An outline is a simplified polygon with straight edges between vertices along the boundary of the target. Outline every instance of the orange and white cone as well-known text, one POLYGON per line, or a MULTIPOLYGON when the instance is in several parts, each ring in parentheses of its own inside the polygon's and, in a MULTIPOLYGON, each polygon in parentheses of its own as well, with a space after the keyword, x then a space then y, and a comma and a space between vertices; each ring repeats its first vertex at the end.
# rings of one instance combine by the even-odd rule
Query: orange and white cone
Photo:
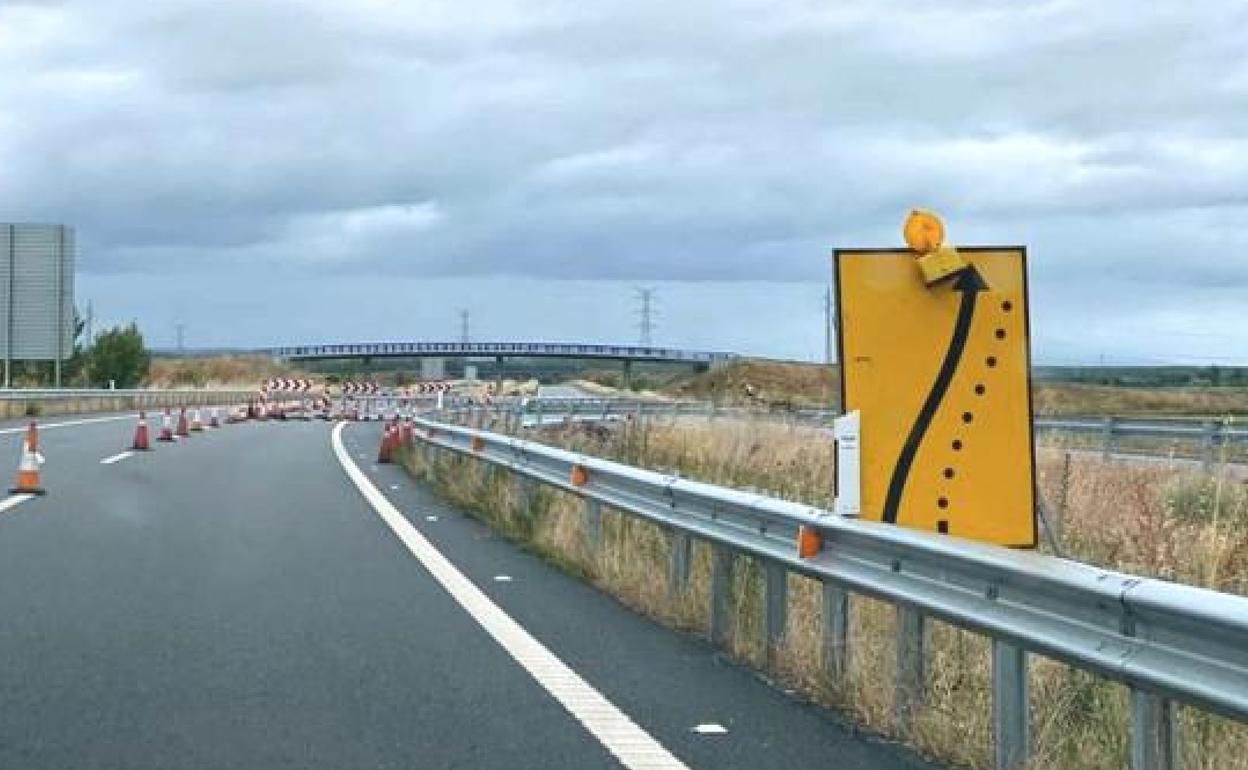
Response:
POLYGON ((397 433, 388 423, 384 427, 382 439, 377 460, 378 464, 383 464, 392 463, 394 444, 394 438, 397 433))
POLYGON ((40 466, 45 461, 38 451, 38 439, 36 422, 32 421, 24 438, 20 462, 15 484, 9 491, 15 494, 21 493, 43 495, 45 491, 40 484, 40 466))
POLYGON ((162 416, 162 425, 158 440, 164 442, 171 442, 175 441, 173 430, 172 420, 170 410, 166 408, 162 416))
POLYGON ((217 428, 221 427, 221 423, 219 419, 218 408, 216 407, 211 407, 210 411, 209 428, 217 428))
POLYGON ((149 441, 148 428, 145 413, 140 410, 133 442, 131 449, 138 451, 146 451, 150 449, 149 441))
POLYGON ((182 407, 180 410, 175 435, 182 438, 189 437, 189 427, 187 417, 186 408, 182 407))
POLYGON ((197 407, 192 410, 191 422, 189 427, 190 431, 198 432, 204 430, 204 426, 201 417, 201 410, 197 407))

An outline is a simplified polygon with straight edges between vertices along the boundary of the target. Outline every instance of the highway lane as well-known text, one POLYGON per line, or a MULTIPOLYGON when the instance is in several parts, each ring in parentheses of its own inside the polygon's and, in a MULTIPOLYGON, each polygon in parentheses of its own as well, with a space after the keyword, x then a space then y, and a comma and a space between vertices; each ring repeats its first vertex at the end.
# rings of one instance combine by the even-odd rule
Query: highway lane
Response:
POLYGON ((541 385, 538 390, 537 399, 573 399, 592 398, 593 395, 574 385, 568 384, 560 384, 556 385, 541 385))
MULTIPOLYGON (((347 478, 330 448, 330 426, 323 423, 244 423, 103 465, 128 445, 134 424, 124 419, 44 432, 45 484, 51 493, 0 514, 0 766, 39 768, 619 767, 618 761, 450 597, 384 524, 347 478)), ((661 628, 498 538, 433 497, 390 466, 373 466, 379 427, 360 424, 344 432, 351 455, 432 542, 510 616, 689 767, 802 767, 897 768, 923 766, 904 749, 855 739, 852 728, 763 684, 692 636, 661 628), (697 736, 689 728, 708 721, 726 725, 726 736, 697 736)), ((0 434, 0 457, 16 458, 18 434, 0 434)))

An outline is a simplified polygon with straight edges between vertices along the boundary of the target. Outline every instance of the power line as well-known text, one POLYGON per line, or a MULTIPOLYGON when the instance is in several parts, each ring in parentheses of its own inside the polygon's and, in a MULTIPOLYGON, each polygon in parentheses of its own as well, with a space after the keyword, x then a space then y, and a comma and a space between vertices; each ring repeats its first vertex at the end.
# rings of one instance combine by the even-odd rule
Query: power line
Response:
POLYGON ((635 291, 640 305, 638 312, 640 318, 639 323, 639 329, 640 333, 639 340, 641 346, 648 347, 652 345, 653 337, 653 330, 655 326, 653 318, 655 314, 654 301, 656 290, 652 288, 646 288, 638 287, 635 291))
POLYGON ((830 285, 825 289, 824 304, 824 321, 825 363, 830 365, 833 361, 833 343, 832 339, 833 333, 832 289, 830 285))
POLYGON ((461 343, 466 344, 470 342, 470 311, 467 309, 459 309, 460 327, 460 339, 461 343))

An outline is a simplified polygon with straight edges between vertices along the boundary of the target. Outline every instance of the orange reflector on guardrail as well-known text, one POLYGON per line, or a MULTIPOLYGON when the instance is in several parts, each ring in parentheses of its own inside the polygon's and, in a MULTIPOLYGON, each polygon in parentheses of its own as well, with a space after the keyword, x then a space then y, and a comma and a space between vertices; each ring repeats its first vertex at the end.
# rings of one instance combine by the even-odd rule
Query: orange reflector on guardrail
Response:
POLYGON ((820 533, 815 527, 806 525, 799 526, 798 540, 797 544, 799 557, 804 559, 814 557, 820 551, 822 544, 822 538, 820 533))
POLYGON ((582 487, 588 482, 588 473, 586 468, 582 465, 578 464, 574 464, 571 469, 570 476, 570 484, 577 487, 582 487))

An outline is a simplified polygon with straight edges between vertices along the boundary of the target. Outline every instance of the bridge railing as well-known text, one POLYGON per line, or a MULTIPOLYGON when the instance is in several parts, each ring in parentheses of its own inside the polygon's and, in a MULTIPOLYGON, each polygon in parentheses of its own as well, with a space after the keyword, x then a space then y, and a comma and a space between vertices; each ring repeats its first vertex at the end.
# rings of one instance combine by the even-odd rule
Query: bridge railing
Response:
POLYGON ((932 617, 989 637, 992 645, 992 717, 995 768, 1014 770, 1024 766, 1029 751, 1028 657, 1040 654, 1127 685, 1130 691, 1130 747, 1133 769, 1173 768, 1175 760, 1174 704, 1187 704, 1242 721, 1248 721, 1248 599, 1108 570, 1037 553, 1015 551, 897 527, 839 517, 825 510, 620 464, 497 433, 417 418, 415 432, 421 452, 447 451, 507 470, 519 477, 581 497, 589 547, 596 548, 603 506, 649 521, 670 533, 669 591, 680 596, 689 580, 692 541, 704 541, 712 548, 708 637, 721 644, 727 636, 730 586, 736 556, 747 555, 763 562, 765 581, 761 623, 768 651, 773 655, 786 628, 788 572, 819 580, 823 590, 822 665, 829 679, 842 680, 850 660, 849 605, 851 595, 860 594, 894 604, 898 616, 895 717, 899 732, 906 733, 923 698, 925 625, 932 617), (818 550, 803 558, 796 543, 803 528, 818 535, 818 550))
POLYGON ((706 364, 738 358, 735 354, 713 351, 697 351, 644 346, 542 342, 377 342, 282 347, 263 350, 265 354, 289 359, 330 358, 338 357, 471 356, 602 358, 706 364))

